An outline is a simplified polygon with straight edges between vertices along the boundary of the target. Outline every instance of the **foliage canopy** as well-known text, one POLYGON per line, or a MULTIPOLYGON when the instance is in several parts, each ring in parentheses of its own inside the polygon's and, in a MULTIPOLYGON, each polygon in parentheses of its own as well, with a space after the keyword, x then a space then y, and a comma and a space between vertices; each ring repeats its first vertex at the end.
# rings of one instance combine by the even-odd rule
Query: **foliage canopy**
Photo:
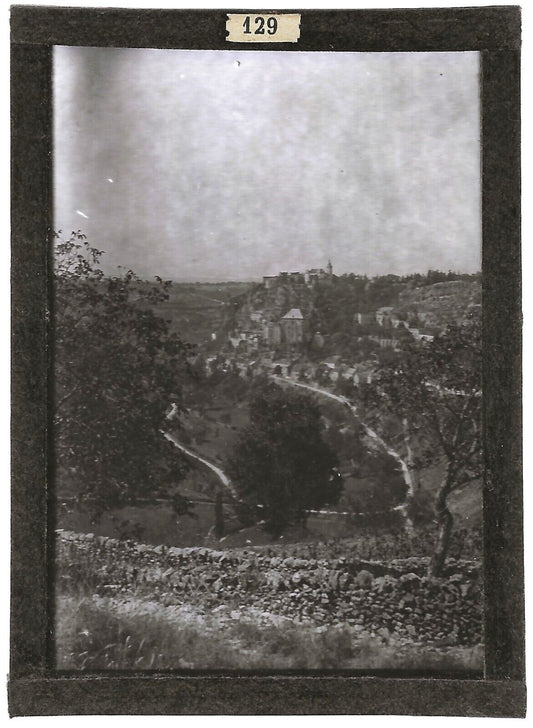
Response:
POLYGON ((181 387, 188 374, 187 359, 188 347, 174 334, 169 333, 167 323, 152 312, 150 306, 165 299, 170 282, 157 279, 154 285, 139 280, 130 269, 118 276, 106 277, 100 267, 102 251, 90 246, 83 234, 77 231, 64 241, 57 233, 54 250, 53 383, 53 415, 55 466, 60 480, 70 484, 78 499, 85 502, 96 518, 104 511, 143 499, 173 495, 177 510, 186 511, 187 505, 174 488, 184 474, 186 466, 182 456, 161 434, 169 404, 181 405, 181 387))
POLYGON ((288 525, 296 523, 305 524, 306 510, 319 508, 325 504, 335 504, 342 492, 342 480, 336 470, 336 455, 323 439, 319 407, 306 395, 283 389, 272 383, 261 383, 252 395, 250 406, 250 425, 242 434, 228 465, 228 472, 245 505, 253 509, 259 505, 260 516, 265 522, 265 528, 272 533, 281 533, 288 525))

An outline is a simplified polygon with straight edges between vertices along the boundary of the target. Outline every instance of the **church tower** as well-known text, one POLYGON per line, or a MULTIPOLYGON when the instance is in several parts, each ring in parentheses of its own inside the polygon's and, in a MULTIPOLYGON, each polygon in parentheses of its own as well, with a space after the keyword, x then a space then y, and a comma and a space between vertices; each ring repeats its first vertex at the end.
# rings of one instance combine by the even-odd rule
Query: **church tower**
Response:
POLYGON ((331 279, 333 274, 332 272, 333 268, 332 267, 331 261, 332 260, 328 259, 327 270, 328 277, 331 279))

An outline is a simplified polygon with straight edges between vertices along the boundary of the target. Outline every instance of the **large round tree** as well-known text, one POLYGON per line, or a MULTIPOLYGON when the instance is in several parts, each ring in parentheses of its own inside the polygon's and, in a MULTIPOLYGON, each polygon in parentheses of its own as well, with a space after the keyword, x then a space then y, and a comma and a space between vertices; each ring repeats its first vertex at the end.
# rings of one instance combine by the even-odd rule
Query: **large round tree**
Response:
POLYGON ((90 246, 84 235, 78 232, 63 240, 57 236, 54 248, 54 276, 52 332, 53 438, 56 475, 97 516, 106 510, 134 502, 140 498, 175 495, 178 507, 181 501, 174 486, 183 476, 186 465, 181 455, 162 435, 167 408, 172 403, 180 408, 182 383, 187 374, 187 346, 169 330, 166 322, 153 313, 152 307, 166 298, 169 283, 158 279, 154 285, 141 281, 130 271, 118 276, 106 277, 100 267, 102 252, 90 246))
POLYGON ((250 406, 250 425, 242 434, 228 463, 228 472, 237 491, 242 499, 241 509, 259 514, 267 530, 274 534, 279 534, 289 525, 298 523, 304 526, 308 510, 338 502, 342 489, 342 481, 336 469, 336 455, 323 440, 319 407, 306 395, 284 389, 272 383, 264 383, 253 391, 250 406))

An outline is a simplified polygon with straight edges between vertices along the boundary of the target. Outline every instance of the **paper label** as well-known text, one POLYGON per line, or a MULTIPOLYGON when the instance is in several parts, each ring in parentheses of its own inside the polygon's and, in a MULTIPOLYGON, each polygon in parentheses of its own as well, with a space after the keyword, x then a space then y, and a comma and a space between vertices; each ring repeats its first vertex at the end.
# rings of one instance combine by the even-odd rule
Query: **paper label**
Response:
POLYGON ((300 36, 300 14, 228 14, 228 19, 226 23, 227 36, 226 40, 230 42, 248 43, 297 42, 300 36))

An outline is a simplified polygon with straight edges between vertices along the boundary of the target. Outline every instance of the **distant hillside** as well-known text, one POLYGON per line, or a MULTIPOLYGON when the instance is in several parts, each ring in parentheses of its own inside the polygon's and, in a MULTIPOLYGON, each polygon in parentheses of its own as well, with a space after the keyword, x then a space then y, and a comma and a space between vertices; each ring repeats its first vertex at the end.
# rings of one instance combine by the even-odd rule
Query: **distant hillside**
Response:
POLYGON ((470 318, 480 315, 481 301, 481 282, 477 280, 469 281, 458 280, 441 282, 425 286, 406 289, 399 294, 396 309, 399 314, 416 313, 426 326, 435 327, 441 327, 451 323, 461 323, 470 318))
POLYGON ((353 354, 359 347, 356 340, 362 335, 384 337, 386 330, 398 333, 398 320, 430 335, 435 335, 447 325, 461 323, 469 318, 480 315, 481 295, 481 283, 479 275, 446 274, 431 271, 425 276, 380 276, 371 279, 353 274, 339 276, 311 285, 279 279, 272 285, 255 284, 247 291, 234 298, 225 311, 224 331, 259 331, 267 322, 278 322, 290 309, 299 309, 308 323, 308 330, 312 333, 319 331, 325 339, 324 353, 353 354), (378 312, 383 306, 388 308, 386 317, 379 317, 378 312))
POLYGON ((169 296, 168 300, 151 306, 157 314, 170 322, 170 329, 181 337, 184 341, 195 344, 210 342, 212 334, 218 335, 224 323, 230 301, 249 289, 252 284, 239 282, 229 282, 216 284, 202 283, 173 283, 168 292, 169 296))

